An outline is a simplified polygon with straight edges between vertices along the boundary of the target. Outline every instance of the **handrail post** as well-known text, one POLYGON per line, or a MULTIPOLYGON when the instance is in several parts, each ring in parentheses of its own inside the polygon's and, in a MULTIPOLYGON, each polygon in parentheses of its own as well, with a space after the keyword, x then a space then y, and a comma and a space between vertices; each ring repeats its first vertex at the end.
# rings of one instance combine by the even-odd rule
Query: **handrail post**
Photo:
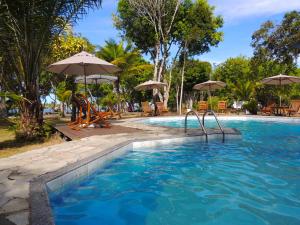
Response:
POLYGON ((212 110, 207 110, 203 115, 202 119, 202 123, 204 127, 205 121, 205 119, 204 121, 206 115, 208 114, 206 113, 210 113, 208 112, 212 113, 212 114, 214 117, 221 132, 222 132, 223 138, 223 143, 225 139, 225 133, 219 122, 219 121, 214 111, 212 110))
POLYGON ((187 133, 187 119, 190 114, 194 114, 197 118, 201 128, 206 137, 206 143, 208 140, 208 135, 206 130, 203 124, 202 124, 200 119, 198 113, 192 110, 188 112, 187 111, 185 118, 185 133, 187 133))

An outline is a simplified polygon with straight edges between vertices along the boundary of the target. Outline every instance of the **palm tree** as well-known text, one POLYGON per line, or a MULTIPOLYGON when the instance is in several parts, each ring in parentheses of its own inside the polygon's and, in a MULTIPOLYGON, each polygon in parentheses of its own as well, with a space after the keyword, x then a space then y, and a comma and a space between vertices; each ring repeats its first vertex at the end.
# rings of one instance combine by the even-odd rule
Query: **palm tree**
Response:
POLYGON ((131 85, 129 87, 128 81, 126 84, 126 80, 128 80, 134 76, 138 75, 142 73, 146 70, 154 69, 152 65, 144 61, 139 50, 133 47, 130 43, 125 46, 123 40, 119 43, 112 39, 106 41, 104 46, 96 53, 97 56, 106 60, 113 64, 118 66, 122 72, 118 76, 119 78, 116 83, 116 87, 118 95, 118 105, 120 110, 120 94, 124 95, 122 99, 126 99, 126 96, 130 96, 133 91, 134 85, 138 85, 131 81, 131 85), (122 94, 120 88, 122 82, 124 84, 123 87, 122 94))
POLYGON ((237 82, 235 83, 229 83, 229 85, 228 85, 231 90, 232 96, 238 100, 242 100, 246 101, 254 97, 255 95, 256 88, 259 87, 259 83, 248 80, 237 80, 237 82))
POLYGON ((21 128, 25 137, 30 139, 40 135, 43 131, 42 127, 43 123, 43 117, 39 83, 41 71, 45 68, 44 63, 50 48, 53 37, 59 34, 67 24, 73 24, 81 15, 86 14, 88 9, 100 6, 102 0, 61 0, 57 1, 49 0, 42 1, 38 0, 0 0, 0 50, 1 54, 0 67, 0 79, 6 90, 24 97, 27 101, 20 101, 19 105, 21 116, 21 128))

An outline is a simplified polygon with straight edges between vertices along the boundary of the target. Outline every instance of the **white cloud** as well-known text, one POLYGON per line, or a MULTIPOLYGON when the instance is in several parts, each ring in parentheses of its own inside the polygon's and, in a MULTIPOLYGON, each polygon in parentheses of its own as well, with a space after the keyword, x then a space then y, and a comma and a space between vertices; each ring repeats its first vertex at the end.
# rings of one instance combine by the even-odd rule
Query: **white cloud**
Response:
POLYGON ((269 16, 287 12, 293 10, 300 10, 300 0, 210 0, 209 2, 216 7, 216 13, 222 15, 227 22, 254 16, 269 16))

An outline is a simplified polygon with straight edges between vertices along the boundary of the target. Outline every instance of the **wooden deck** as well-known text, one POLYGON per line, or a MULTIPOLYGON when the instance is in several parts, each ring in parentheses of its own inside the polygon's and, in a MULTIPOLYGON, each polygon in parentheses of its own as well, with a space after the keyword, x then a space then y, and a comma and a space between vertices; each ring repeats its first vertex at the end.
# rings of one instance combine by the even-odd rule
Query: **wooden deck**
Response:
POLYGON ((141 131, 140 129, 132 128, 118 125, 112 124, 113 125, 109 128, 98 128, 100 127, 94 128, 84 128, 78 131, 71 129, 66 125, 58 125, 54 128, 64 136, 72 140, 79 139, 95 135, 104 135, 113 134, 128 133, 132 133, 141 131))

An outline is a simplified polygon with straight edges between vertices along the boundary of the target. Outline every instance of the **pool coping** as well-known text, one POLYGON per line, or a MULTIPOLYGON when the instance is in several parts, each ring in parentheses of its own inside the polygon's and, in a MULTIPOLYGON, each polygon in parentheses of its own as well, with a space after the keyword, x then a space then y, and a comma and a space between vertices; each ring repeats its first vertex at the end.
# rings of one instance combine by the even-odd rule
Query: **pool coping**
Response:
MULTIPOLYGON (((175 135, 174 134, 167 137, 160 138, 156 137, 151 138, 151 140, 143 138, 140 139, 128 140, 108 148, 100 152, 76 162, 68 165, 57 170, 46 173, 39 176, 30 181, 29 198, 29 206, 30 210, 29 221, 31 225, 55 225, 54 219, 48 196, 46 184, 51 181, 63 175, 73 171, 98 159, 136 142, 144 142, 161 141, 173 139, 191 138, 204 137, 204 133, 200 133, 184 134, 180 133, 175 135)), ((229 133, 230 136, 235 137, 241 136, 241 133, 229 133)), ((218 133, 212 133, 213 137, 217 138, 222 134, 218 133)), ((177 130, 176 128, 173 130, 177 130)))
POLYGON ((95 160, 113 152, 119 149, 128 145, 135 141, 129 140, 130 141, 125 141, 112 147, 106 149, 102 151, 84 159, 61 168, 55 171, 47 173, 33 179, 30 183, 30 192, 29 197, 30 213, 29 220, 31 225, 55 225, 54 219, 48 196, 48 191, 47 193, 46 185, 49 181, 53 180, 58 177, 70 172, 87 164, 95 160))

